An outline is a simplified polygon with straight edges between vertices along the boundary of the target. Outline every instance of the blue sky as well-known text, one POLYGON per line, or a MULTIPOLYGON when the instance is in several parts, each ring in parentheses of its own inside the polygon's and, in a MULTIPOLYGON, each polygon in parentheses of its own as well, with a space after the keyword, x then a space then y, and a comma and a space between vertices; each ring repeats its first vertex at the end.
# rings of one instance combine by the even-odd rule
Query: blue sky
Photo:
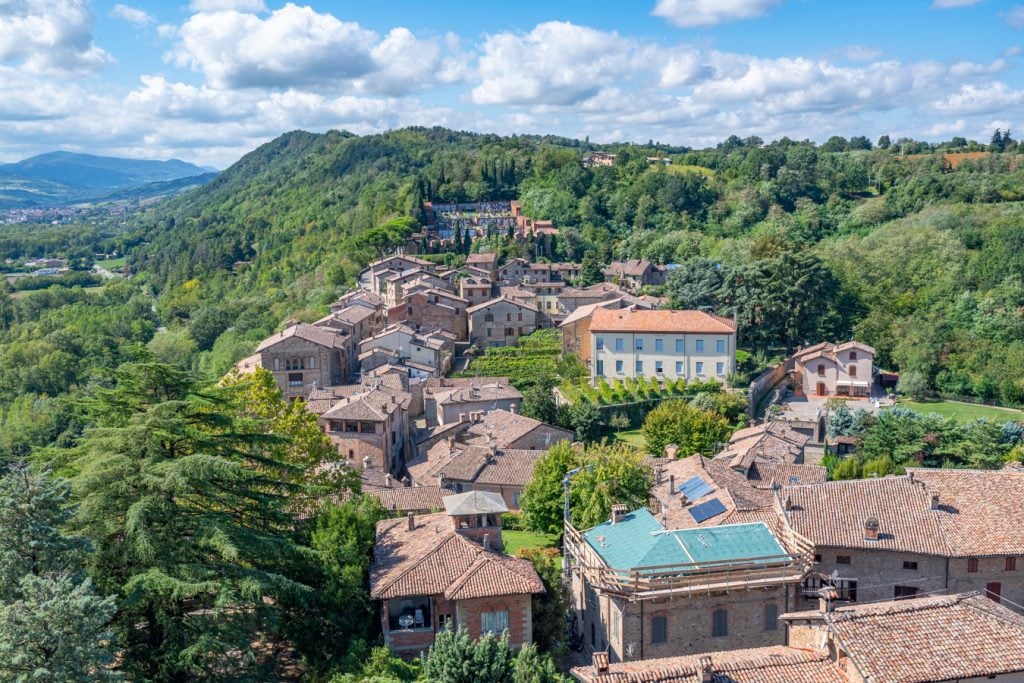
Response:
POLYGON ((501 133, 554 133, 603 141, 657 141, 697 147, 716 143, 730 134, 825 139, 831 135, 906 136, 936 140, 958 135, 987 140, 995 127, 1024 130, 1024 1, 1002 0, 679 0, 471 2, 278 2, 274 0, 180 0, 173 2, 58 0, 4 0, 0 10, 0 162, 54 149, 155 158, 179 158, 223 168, 256 146, 288 130, 344 128, 361 134, 411 125, 434 125, 501 133))

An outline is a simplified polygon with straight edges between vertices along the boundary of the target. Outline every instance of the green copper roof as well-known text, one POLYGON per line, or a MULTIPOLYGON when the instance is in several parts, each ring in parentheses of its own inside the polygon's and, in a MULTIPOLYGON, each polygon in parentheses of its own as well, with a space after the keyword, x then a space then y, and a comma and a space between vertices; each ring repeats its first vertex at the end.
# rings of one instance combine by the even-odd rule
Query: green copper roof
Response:
POLYGON ((610 568, 624 570, 658 566, 732 560, 741 561, 749 558, 779 556, 787 553, 764 523, 727 525, 680 530, 665 530, 645 507, 630 513, 617 523, 606 522, 594 527, 583 534, 590 545, 602 558, 610 568))

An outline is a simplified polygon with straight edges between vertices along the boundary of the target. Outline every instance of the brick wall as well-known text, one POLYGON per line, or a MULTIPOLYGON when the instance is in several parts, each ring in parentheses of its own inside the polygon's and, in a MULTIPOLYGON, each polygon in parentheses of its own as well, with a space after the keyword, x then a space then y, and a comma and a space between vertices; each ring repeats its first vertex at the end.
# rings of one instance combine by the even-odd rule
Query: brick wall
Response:
POLYGON ((456 601, 456 618, 459 624, 464 627, 472 638, 479 638, 481 634, 481 613, 491 611, 508 610, 509 635, 511 644, 518 646, 532 641, 532 595, 512 595, 456 601))
POLYGON ((543 425, 537 427, 527 434, 511 443, 507 444, 506 448, 512 449, 533 450, 546 450, 559 441, 567 440, 571 441, 573 437, 571 432, 554 427, 543 425))
POLYGON ((331 386, 341 384, 345 380, 339 351, 327 348, 306 340, 294 337, 289 337, 268 348, 260 354, 261 366, 271 372, 285 399, 307 398, 315 383, 319 387, 331 386), (304 369, 298 370, 286 370, 288 358, 303 359, 304 369), (301 377, 301 384, 292 385, 289 379, 291 375, 301 377), (314 358, 315 367, 310 367, 310 357, 314 358))

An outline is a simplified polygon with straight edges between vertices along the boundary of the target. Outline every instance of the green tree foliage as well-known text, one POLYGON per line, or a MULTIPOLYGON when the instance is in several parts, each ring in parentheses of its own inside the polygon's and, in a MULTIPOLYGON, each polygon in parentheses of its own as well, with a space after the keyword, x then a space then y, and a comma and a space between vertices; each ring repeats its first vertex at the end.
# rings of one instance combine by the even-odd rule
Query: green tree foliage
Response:
POLYGON ((423 673, 427 680, 451 683, 507 683, 511 677, 515 661, 515 655, 509 644, 507 633, 497 637, 492 634, 486 634, 476 641, 472 640, 463 628, 456 631, 449 630, 438 633, 434 643, 423 659, 423 673))
POLYGON ((560 442, 551 447, 543 457, 539 459, 534 468, 532 480, 525 486, 519 502, 529 529, 543 533, 561 534, 563 526, 563 480, 567 472, 577 466, 579 456, 576 450, 568 443, 560 442))
POLYGON ((716 446, 727 441, 734 430, 727 418, 712 411, 692 406, 684 401, 672 400, 663 402, 648 414, 642 428, 647 452, 660 455, 668 444, 676 444, 682 456, 698 453, 710 455, 716 452, 716 446))
POLYGON ((854 414, 850 411, 845 402, 841 402, 829 410, 827 425, 827 432, 830 437, 848 436, 852 433, 855 426, 854 414))
POLYGON ((307 553, 292 538, 293 519, 286 511, 286 500, 299 492, 287 460, 287 443, 267 430, 267 420, 246 414, 234 388, 200 388, 183 372, 156 364, 133 364, 117 370, 113 389, 98 389, 89 408, 95 425, 75 448, 73 486, 80 505, 73 525, 95 547, 87 568, 101 592, 119 597, 122 608, 111 625, 123 657, 122 666, 131 676, 168 680, 216 676, 225 666, 240 673, 259 668, 251 645, 255 633, 273 634, 286 609, 306 607, 312 589, 287 575, 287 569, 307 562, 307 553))
POLYGON ((597 440, 602 433, 601 413, 597 406, 589 402, 581 401, 572 405, 569 409, 569 421, 577 440, 587 443, 597 440))
POLYGON ((108 669, 114 661, 108 626, 115 612, 114 597, 99 597, 81 570, 86 547, 81 539, 65 536, 61 530, 71 514, 68 504, 69 488, 66 483, 44 474, 36 474, 19 464, 0 477, 0 679, 20 682, 51 680, 112 680, 118 677, 108 669))
POLYGON ((521 408, 521 413, 526 416, 550 424, 556 424, 558 417, 553 392, 555 381, 549 377, 542 377, 524 393, 521 408))

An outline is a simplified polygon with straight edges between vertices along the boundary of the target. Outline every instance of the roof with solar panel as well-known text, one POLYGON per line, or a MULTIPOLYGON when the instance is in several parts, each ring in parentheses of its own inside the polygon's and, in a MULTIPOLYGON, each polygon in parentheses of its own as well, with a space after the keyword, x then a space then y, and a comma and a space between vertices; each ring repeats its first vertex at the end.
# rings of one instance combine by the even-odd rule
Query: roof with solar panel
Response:
POLYGON ((698 572, 701 563, 724 562, 734 560, 752 564, 769 563, 768 559, 751 559, 783 556, 787 552, 764 523, 737 524, 688 529, 666 530, 645 507, 625 515, 615 522, 607 521, 583 533, 584 538, 611 569, 629 570, 663 566, 693 564, 698 572))

